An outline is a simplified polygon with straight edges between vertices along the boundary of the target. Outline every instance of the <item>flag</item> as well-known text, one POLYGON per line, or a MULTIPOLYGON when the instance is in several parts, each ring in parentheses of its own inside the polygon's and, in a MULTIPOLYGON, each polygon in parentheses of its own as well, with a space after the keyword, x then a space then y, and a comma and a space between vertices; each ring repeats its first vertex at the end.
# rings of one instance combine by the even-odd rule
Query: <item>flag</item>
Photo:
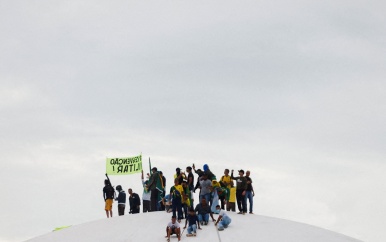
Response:
POLYGON ((111 175, 128 175, 137 173, 141 173, 142 169, 142 153, 141 155, 133 157, 128 157, 110 158, 106 158, 106 174, 111 175))

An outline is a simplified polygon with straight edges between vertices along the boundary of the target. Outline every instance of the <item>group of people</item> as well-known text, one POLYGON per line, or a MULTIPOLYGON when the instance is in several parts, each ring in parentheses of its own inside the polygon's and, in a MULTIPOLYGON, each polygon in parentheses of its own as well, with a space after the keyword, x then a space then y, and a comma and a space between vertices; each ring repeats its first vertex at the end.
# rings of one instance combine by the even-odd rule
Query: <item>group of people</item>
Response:
MULTIPOLYGON (((165 193, 166 179, 161 171, 154 167, 151 170, 151 174, 148 173, 145 181, 143 170, 141 177, 143 187, 142 202, 143 212, 163 211, 172 212, 172 221, 170 221, 166 230, 168 239, 174 232, 179 238, 180 234, 179 229, 181 220, 186 219, 185 224, 185 228, 188 224, 187 236, 195 236, 197 229, 201 229, 200 225, 207 225, 209 221, 209 216, 215 222, 219 230, 226 228, 231 221, 225 210, 234 212, 236 209, 235 202, 237 201, 238 214, 244 215, 248 212, 247 205, 249 202, 249 213, 253 215, 253 200, 254 192, 250 175, 250 171, 238 170, 238 176, 234 176, 234 170, 229 176, 229 169, 225 169, 224 173, 218 181, 216 177, 210 170, 208 165, 203 165, 203 170, 197 168, 193 165, 189 166, 183 171, 178 167, 174 176, 174 184, 170 189, 168 194, 165 193), (194 207, 194 193, 199 189, 199 203, 194 207), (213 213, 219 214, 219 219, 216 221, 213 216, 213 213), (196 184, 195 178, 193 171, 198 177, 196 184)), ((103 192, 105 203, 105 207, 107 218, 112 217, 112 206, 114 199, 118 202, 118 211, 119 215, 124 215, 126 199, 126 194, 120 185, 116 186, 119 195, 115 197, 115 192, 109 180, 107 178, 103 192)), ((141 204, 141 200, 138 195, 131 190, 133 189, 128 189, 130 205, 130 213, 139 213, 141 204)))
MULTIPOLYGON (((104 180, 105 185, 103 189, 103 195, 105 202, 105 209, 107 218, 111 217, 113 216, 112 209, 112 205, 114 200, 118 202, 118 212, 119 216, 120 216, 124 215, 126 204, 126 194, 121 185, 117 185, 115 189, 118 193, 118 195, 116 195, 115 191, 110 182, 109 179, 104 180)), ((128 189, 130 209, 129 213, 133 214, 135 213, 139 213, 140 209, 141 201, 139 195, 133 192, 131 188, 128 189)))

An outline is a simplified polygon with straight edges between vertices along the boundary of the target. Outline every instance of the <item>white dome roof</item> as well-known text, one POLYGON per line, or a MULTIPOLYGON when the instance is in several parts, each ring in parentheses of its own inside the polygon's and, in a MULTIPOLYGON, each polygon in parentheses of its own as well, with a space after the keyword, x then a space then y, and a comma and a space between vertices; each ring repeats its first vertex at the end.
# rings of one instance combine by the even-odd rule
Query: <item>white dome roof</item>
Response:
MULTIPOLYGON (((217 231, 212 221, 206 226, 202 226, 202 230, 198 230, 196 237, 186 237, 186 229, 183 234, 182 240, 203 241, 213 242, 218 241, 224 242, 245 241, 274 242, 358 242, 358 240, 330 231, 313 226, 281 219, 249 214, 244 215, 240 215, 233 212, 228 212, 232 220, 228 228, 223 231, 217 231)), ((103 219, 71 227, 34 238, 27 241, 34 242, 67 242, 71 241, 94 242, 116 242, 123 241, 128 242, 133 241, 137 242, 146 241, 152 242, 159 241, 166 241, 165 236, 165 228, 171 217, 171 213, 161 212, 154 212, 152 213, 128 214, 124 216, 117 216, 110 219, 103 219)), ((178 241, 174 234, 170 241, 178 241)), ((182 220, 181 224, 183 228, 186 220, 182 220)), ((218 215, 213 215, 216 219, 218 215)))

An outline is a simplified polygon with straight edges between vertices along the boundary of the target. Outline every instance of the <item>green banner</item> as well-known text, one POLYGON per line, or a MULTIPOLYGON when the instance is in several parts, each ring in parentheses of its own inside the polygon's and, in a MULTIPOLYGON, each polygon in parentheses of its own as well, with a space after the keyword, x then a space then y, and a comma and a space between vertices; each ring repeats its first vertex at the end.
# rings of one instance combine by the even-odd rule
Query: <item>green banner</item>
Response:
POLYGON ((128 175, 137 173, 141 173, 142 169, 142 155, 138 155, 140 156, 131 157, 115 158, 106 158, 106 173, 109 175, 128 175))

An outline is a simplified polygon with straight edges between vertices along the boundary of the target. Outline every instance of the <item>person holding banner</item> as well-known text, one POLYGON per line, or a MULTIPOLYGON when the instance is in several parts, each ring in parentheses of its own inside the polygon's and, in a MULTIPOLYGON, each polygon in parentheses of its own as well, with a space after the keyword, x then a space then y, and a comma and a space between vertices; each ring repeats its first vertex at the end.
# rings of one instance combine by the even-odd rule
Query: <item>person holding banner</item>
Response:
MULTIPOLYGON (((148 212, 150 212, 151 207, 151 191, 149 191, 147 187, 149 180, 148 182, 148 178, 145 182, 144 177, 143 171, 142 169, 141 181, 142 179, 143 190, 142 199, 143 209, 143 213, 148 212)), ((147 174, 149 178, 149 173, 147 173, 147 174)))
POLYGON ((103 195, 105 202, 105 209, 107 218, 112 217, 113 217, 112 208, 113 200, 115 196, 115 192, 113 187, 112 187, 110 182, 107 178, 104 182, 105 185, 103 189, 103 195))

